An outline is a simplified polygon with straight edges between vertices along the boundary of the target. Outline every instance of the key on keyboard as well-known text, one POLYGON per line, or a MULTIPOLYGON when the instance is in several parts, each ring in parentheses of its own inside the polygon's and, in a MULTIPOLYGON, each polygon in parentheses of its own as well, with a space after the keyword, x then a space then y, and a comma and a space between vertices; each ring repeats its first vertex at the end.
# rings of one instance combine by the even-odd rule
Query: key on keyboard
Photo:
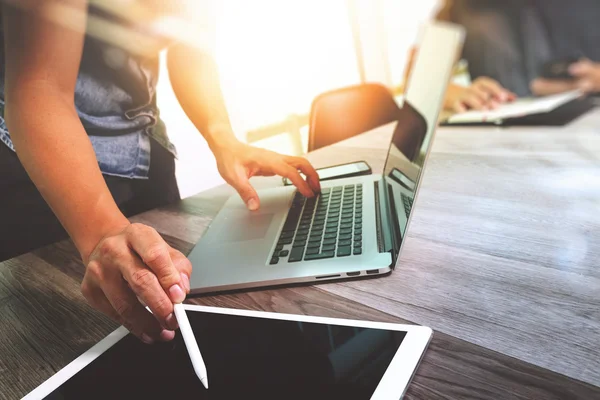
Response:
POLYGON ((401 196, 403 203, 406 217, 408 218, 410 214, 410 212, 412 208, 413 202, 413 198, 407 196, 402 193, 401 196))
POLYGON ((270 262, 273 266, 286 257, 288 262, 308 261, 362 254, 362 213, 363 191, 362 183, 323 189, 321 193, 313 198, 306 198, 296 191, 287 217, 270 262))

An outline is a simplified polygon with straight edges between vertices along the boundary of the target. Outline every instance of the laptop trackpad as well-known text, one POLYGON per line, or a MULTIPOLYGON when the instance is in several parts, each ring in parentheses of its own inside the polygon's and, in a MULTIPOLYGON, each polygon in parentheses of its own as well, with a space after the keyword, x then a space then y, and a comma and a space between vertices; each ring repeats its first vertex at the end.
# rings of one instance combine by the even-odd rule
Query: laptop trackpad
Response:
POLYGON ((268 214, 260 213, 245 212, 241 213, 231 213, 220 228, 220 233, 218 236, 223 240, 229 242, 238 242, 261 239, 265 237, 275 214, 272 213, 268 214))

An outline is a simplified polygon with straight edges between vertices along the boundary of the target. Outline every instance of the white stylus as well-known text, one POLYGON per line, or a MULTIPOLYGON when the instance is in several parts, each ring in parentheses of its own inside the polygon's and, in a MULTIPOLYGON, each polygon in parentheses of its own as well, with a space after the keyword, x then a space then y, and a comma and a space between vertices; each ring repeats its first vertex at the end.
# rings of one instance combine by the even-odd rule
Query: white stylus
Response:
POLYGON ((174 310, 177 321, 193 367, 196 374, 206 389, 208 389, 208 380, 206 367, 194 335, 185 310, 183 304, 174 304, 174 310))

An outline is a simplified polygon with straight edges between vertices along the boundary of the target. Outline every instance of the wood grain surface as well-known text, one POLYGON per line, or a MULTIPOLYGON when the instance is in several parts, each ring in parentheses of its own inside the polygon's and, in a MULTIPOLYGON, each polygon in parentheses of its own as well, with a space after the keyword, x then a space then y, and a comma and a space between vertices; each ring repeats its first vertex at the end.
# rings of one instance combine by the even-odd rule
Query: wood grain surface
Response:
POLYGON ((416 205, 415 213, 397 269, 391 276, 376 283, 359 281, 326 286, 325 290, 480 345, 596 385, 600 384, 600 131, 571 128, 553 129, 444 130, 438 139, 416 205))
MULTIPOLYGON (((563 128, 464 128, 440 129, 434 145, 405 245, 396 270, 390 276, 376 279, 251 291, 199 297, 190 300, 196 304, 302 314, 430 325, 435 335, 406 396, 410 399, 600 399, 600 245, 600 131, 600 112, 596 111, 563 128)), ((88 306, 78 290, 84 271, 73 244, 66 240, 0 264, 0 399, 13 399, 23 396, 116 328, 116 324, 88 306)), ((197 241, 232 190, 222 186, 167 207, 142 214, 132 219, 155 227, 169 243, 187 254, 197 241)), ((376 173, 382 169, 391 128, 383 128, 308 155, 315 167, 366 159, 376 173)), ((278 178, 255 180, 257 188, 282 184, 278 178)))

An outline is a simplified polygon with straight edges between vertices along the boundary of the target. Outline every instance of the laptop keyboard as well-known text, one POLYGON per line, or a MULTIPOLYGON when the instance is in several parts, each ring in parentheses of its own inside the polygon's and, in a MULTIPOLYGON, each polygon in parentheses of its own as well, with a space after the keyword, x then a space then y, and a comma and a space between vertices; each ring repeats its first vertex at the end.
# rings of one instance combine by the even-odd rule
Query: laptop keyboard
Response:
POLYGON ((410 212, 412 208, 413 202, 413 198, 407 196, 402 193, 401 196, 403 203, 406 217, 408 218, 410 214, 410 212))
POLYGON ((362 254, 362 217, 363 189, 362 184, 337 186, 323 189, 319 195, 312 198, 307 198, 296 192, 277 244, 269 264, 276 264, 285 259, 289 262, 294 262, 316 260, 362 254))

